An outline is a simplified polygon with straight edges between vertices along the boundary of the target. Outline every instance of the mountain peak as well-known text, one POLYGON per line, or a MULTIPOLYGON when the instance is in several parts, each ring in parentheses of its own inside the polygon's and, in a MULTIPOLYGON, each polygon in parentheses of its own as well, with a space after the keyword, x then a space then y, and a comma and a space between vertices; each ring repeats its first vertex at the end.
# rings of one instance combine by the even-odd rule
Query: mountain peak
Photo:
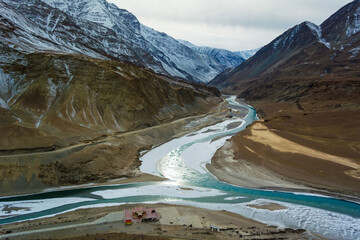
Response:
MULTIPOLYGON (((182 78, 196 82, 207 82, 229 67, 226 63, 208 54, 190 48, 168 35, 142 25, 134 15, 126 10, 118 8, 115 4, 111 4, 104 0, 28 0, 24 2, 17 0, 1 0, 0 16, 5 24, 0 24, 0 29, 7 35, 0 35, 0 39, 2 43, 20 51, 35 52, 53 52, 84 55, 94 58, 130 62, 142 67, 149 68, 158 73, 182 78)), ((231 60, 231 68, 243 61, 241 56, 235 55, 231 60)))
POLYGON ((310 22, 306 21, 291 28, 284 33, 278 37, 272 42, 270 44, 274 50, 275 51, 279 50, 280 49, 287 49, 298 48, 296 47, 307 45, 313 42, 318 39, 319 35, 319 31, 318 26, 310 22))
POLYGON ((307 21, 305 23, 313 32, 317 37, 319 42, 323 44, 328 48, 331 48, 331 44, 324 39, 322 35, 322 31, 321 26, 319 26, 311 22, 307 21))
POLYGON ((104 0, 44 0, 44 2, 69 14, 73 17, 79 19, 86 20, 91 22, 98 23, 110 29, 120 22, 125 25, 130 26, 134 29, 139 31, 140 24, 137 18, 131 13, 124 9, 120 9, 114 4, 110 4, 104 0))

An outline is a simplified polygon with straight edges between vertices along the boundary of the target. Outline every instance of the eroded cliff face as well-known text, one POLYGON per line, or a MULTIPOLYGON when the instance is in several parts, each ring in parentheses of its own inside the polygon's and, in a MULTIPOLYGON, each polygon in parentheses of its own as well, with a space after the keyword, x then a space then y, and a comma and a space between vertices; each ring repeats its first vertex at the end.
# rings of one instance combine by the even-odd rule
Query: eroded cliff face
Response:
POLYGON ((210 89, 203 86, 174 80, 165 76, 155 74, 150 70, 140 68, 134 65, 118 62, 95 59, 78 55, 65 55, 50 53, 23 54, 7 49, 2 49, 3 52, 13 51, 8 58, 3 58, 0 67, 0 104, 0 130, 1 134, 0 145, 0 182, 4 191, 27 187, 41 188, 45 186, 73 184, 101 181, 126 176, 138 175, 138 153, 141 148, 148 148, 172 137, 189 122, 184 121, 181 126, 168 124, 182 118, 209 113, 215 109, 222 101, 216 89, 210 89), (145 129, 150 129, 144 136, 139 133, 145 129))
POLYGON ((20 60, 5 64, 1 67, 2 89, 1 97, 4 101, 1 117, 1 131, 3 136, 0 141, 0 150, 6 150, 27 149, 45 147, 60 147, 76 141, 103 134, 133 130, 156 125, 182 117, 194 114, 207 113, 219 99, 210 91, 198 86, 177 82, 166 77, 157 75, 149 71, 124 63, 99 60, 76 56, 37 53, 26 55, 20 60))

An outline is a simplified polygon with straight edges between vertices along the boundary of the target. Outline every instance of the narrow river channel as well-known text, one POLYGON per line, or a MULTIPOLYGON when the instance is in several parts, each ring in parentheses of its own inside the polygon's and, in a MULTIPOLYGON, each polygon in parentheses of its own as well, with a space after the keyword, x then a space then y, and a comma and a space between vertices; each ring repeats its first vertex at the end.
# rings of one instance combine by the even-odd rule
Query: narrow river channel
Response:
POLYGON ((324 196, 301 193, 297 193, 261 190, 239 187, 219 181, 207 171, 205 166, 211 159, 217 148, 221 147, 226 140, 256 120, 256 111, 249 106, 238 103, 234 97, 227 97, 230 106, 247 108, 248 112, 245 118, 235 118, 227 119, 222 122, 170 141, 147 152, 141 158, 142 164, 140 168, 142 172, 165 177, 169 179, 168 181, 114 185, 55 191, 22 196, 0 198, 0 224, 15 222, 53 215, 81 208, 108 206, 131 203, 163 203, 178 204, 218 210, 227 210, 264 223, 281 227, 302 228, 330 239, 360 239, 360 204, 324 196), (287 209, 272 211, 253 208, 247 205, 261 205, 271 203, 278 203, 287 209), (7 207, 18 208, 17 216, 5 211, 7 207), (237 123, 235 128, 227 128, 231 123, 237 123))

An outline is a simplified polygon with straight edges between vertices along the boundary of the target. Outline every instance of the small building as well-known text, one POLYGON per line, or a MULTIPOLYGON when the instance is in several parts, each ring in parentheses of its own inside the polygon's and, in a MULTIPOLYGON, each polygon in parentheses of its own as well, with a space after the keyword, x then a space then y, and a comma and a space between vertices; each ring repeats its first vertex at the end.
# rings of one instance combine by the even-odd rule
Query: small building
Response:
POLYGON ((211 231, 215 231, 220 232, 221 229, 219 227, 214 225, 210 225, 210 229, 211 231))
POLYGON ((158 221, 159 219, 158 215, 155 209, 153 208, 149 208, 137 207, 130 210, 124 210, 124 223, 127 225, 131 225, 132 223, 136 223, 150 221, 158 221))

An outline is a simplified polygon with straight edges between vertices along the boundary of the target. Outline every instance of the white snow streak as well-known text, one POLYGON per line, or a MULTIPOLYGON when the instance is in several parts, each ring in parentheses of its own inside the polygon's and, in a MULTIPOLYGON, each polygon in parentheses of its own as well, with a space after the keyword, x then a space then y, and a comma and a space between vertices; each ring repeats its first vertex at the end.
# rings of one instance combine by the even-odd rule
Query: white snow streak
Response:
POLYGON ((330 49, 331 47, 330 43, 329 43, 324 39, 322 37, 322 31, 321 27, 310 22, 306 22, 307 26, 315 33, 318 38, 319 42, 325 45, 326 47, 330 49))
POLYGON ((346 32, 347 37, 349 37, 359 32, 360 32, 360 8, 358 8, 355 12, 353 18, 354 16, 353 25, 349 23, 350 17, 349 15, 347 21, 346 26, 348 26, 346 32))

